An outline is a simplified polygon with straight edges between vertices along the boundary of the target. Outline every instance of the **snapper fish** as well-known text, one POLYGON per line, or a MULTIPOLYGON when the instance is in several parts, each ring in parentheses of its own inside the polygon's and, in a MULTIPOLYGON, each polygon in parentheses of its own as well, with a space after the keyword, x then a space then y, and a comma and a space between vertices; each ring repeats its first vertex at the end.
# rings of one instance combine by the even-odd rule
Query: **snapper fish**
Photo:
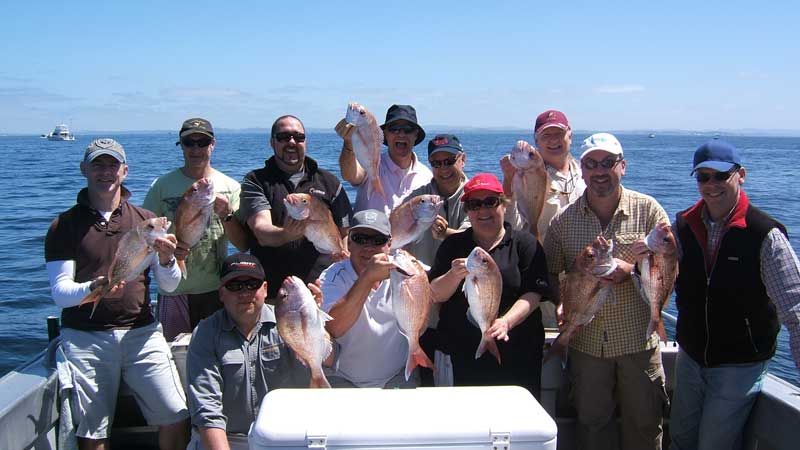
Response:
POLYGON ((79 306, 89 303, 94 303, 90 317, 92 317, 101 299, 117 285, 122 281, 129 282, 134 280, 149 267, 153 260, 155 252, 154 245, 157 238, 168 238, 167 230, 171 224, 166 217, 158 217, 144 220, 125 233, 120 240, 106 278, 106 283, 94 289, 80 302, 79 306))
POLYGON ((426 328, 430 309, 432 304, 431 292, 425 266, 410 254, 402 249, 396 249, 390 256, 390 260, 396 267, 390 271, 390 286, 393 311, 402 334, 406 337, 409 347, 407 361, 405 369, 405 379, 408 380, 415 367, 421 366, 433 369, 434 365, 420 346, 419 338, 426 328))
POLYGON ((404 203, 392 210, 389 217, 392 236, 391 249, 403 248, 406 245, 416 241, 429 229, 435 220, 443 203, 439 195, 419 195, 404 203))
MULTIPOLYGON (((201 178, 195 182, 185 191, 175 212, 175 234, 178 241, 184 243, 191 249, 202 239, 211 222, 215 197, 213 182, 208 178, 201 178)), ((177 259, 177 263, 181 271, 182 276, 185 280, 188 275, 185 263, 182 259, 177 259)))
POLYGON ((677 242, 669 224, 659 223, 646 237, 645 242, 648 248, 652 253, 641 262, 640 274, 634 278, 643 299, 650 306, 651 316, 645 338, 649 339, 653 332, 657 332, 662 341, 666 342, 667 338, 661 314, 668 302, 673 290, 678 273, 678 253, 677 242))
POLYGON ((578 332, 580 327, 589 323, 611 295, 611 287, 602 287, 601 278, 610 274, 616 269, 617 264, 613 257, 613 242, 599 235, 592 244, 585 247, 576 258, 571 269, 561 283, 560 298, 563 305, 565 326, 552 345, 543 361, 547 361, 554 355, 562 355, 562 360, 566 360, 565 355, 571 337, 578 332))
POLYGON ((535 236, 539 237, 538 222, 544 207, 545 199, 551 182, 542 157, 527 141, 519 140, 512 149, 509 160, 516 170, 512 179, 512 184, 517 207, 520 213, 529 225, 529 229, 535 236))
POLYGON ((322 199, 315 195, 302 193, 293 193, 286 196, 284 202, 288 215, 296 220, 304 222, 304 235, 314 246, 318 252, 336 257, 346 257, 347 253, 344 248, 339 230, 334 221, 330 210, 322 199))
POLYGON ((476 351, 475 359, 479 358, 488 350, 497 360, 501 365, 501 356, 495 340, 485 333, 498 316, 502 290, 502 278, 498 266, 489 253, 480 247, 475 247, 467 258, 466 267, 469 272, 464 281, 463 288, 469 306, 468 313, 480 329, 481 333, 481 340, 476 351))
POLYGON ((373 114, 363 106, 355 102, 351 102, 348 106, 345 117, 347 123, 355 127, 352 137, 353 150, 357 160, 366 173, 367 193, 367 199, 371 199, 375 192, 385 199, 385 192, 380 179, 379 170, 381 150, 384 139, 384 135, 373 114))
POLYGON ((331 388, 322 368, 322 363, 330 354, 333 348, 331 341, 327 338, 324 329, 325 323, 333 318, 320 309, 308 287, 298 278, 294 276, 288 276, 283 282, 278 294, 277 303, 275 310, 278 330, 281 337, 295 353, 297 359, 311 371, 310 388, 331 388))

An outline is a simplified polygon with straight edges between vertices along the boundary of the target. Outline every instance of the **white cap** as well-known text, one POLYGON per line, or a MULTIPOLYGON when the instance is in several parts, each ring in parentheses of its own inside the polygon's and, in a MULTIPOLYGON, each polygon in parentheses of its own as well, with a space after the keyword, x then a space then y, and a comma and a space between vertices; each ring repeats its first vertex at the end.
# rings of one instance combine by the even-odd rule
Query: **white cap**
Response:
POLYGON ((581 152, 580 160, 582 159, 589 153, 596 150, 600 150, 605 151, 614 155, 623 155, 623 149, 616 137, 609 133, 595 133, 584 140, 580 148, 581 152))

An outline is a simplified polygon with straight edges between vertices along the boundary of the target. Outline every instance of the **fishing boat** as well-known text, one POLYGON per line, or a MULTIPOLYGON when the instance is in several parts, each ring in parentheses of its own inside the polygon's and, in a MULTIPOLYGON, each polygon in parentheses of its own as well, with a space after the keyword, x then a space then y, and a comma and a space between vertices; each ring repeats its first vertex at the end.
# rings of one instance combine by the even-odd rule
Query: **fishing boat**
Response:
MULTIPOLYGON (((43 352, 0 379, 0 448, 6 450, 46 450, 58 448, 59 413, 58 374, 49 361, 48 351, 43 352)), ((795 450, 800 439, 800 389, 769 373, 744 430, 744 450, 795 450)), ((576 414, 569 402, 569 383, 559 360, 554 358, 544 365, 542 372, 542 386, 541 405, 557 424, 557 449, 562 450, 576 449, 576 414)), ((122 386, 110 441, 113 449, 158 449, 157 427, 147 426, 131 393, 122 386)), ((671 395, 674 385, 674 368, 678 347, 673 341, 662 345, 661 351, 667 380, 667 391, 671 395)), ((174 358, 185 388, 186 384, 185 361, 190 335, 185 334, 171 344, 174 358)), ((57 334, 57 318, 48 320, 48 329, 51 337, 57 334)), ((557 330, 547 329, 546 340, 550 344, 557 335, 557 330)), ((664 448, 668 448, 668 434, 669 420, 665 419, 664 448)), ((375 405, 375 414, 385 414, 389 418, 392 411, 380 412, 380 405, 375 405)), ((675 318, 665 313, 665 319, 674 326, 675 318)), ((339 414, 347 414, 346 410, 339 410, 339 414)), ((492 449, 491 443, 487 443, 486 449, 492 449)), ((505 448, 512 448, 513 438, 511 442, 505 448)), ((407 447, 391 447, 398 450, 407 447)))
POLYGON ((68 127, 64 124, 60 124, 55 126, 54 130, 48 134, 42 136, 51 141, 75 141, 75 136, 70 132, 68 127))

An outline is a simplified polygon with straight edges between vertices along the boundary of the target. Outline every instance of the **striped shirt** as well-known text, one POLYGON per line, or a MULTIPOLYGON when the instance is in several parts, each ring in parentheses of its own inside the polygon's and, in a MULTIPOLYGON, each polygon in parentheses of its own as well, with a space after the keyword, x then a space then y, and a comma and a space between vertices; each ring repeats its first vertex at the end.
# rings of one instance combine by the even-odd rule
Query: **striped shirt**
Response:
MULTIPOLYGON (((767 294, 775 304, 779 320, 789 330, 791 353, 796 366, 800 371, 800 263, 786 236, 775 227, 767 235, 762 242, 760 253, 761 278, 766 288, 767 294)), ((724 235, 725 225, 728 219, 715 223, 710 220, 704 208, 701 216, 708 232, 708 243, 707 254, 714 255, 718 245, 724 235)))
MULTIPOLYGON (((557 280, 560 274, 570 268, 578 254, 599 235, 614 241, 613 256, 618 259, 633 263, 634 259, 630 248, 636 241, 641 240, 659 223, 670 223, 667 214, 653 197, 623 188, 619 203, 608 225, 604 229, 598 218, 588 205, 585 194, 553 218, 544 245, 551 280, 557 280)), ((616 357, 652 349, 658 346, 658 336, 654 332, 648 337, 646 333, 650 318, 650 308, 635 287, 631 278, 612 286, 612 294, 590 323, 584 326, 570 341, 570 347, 596 357, 616 357)))

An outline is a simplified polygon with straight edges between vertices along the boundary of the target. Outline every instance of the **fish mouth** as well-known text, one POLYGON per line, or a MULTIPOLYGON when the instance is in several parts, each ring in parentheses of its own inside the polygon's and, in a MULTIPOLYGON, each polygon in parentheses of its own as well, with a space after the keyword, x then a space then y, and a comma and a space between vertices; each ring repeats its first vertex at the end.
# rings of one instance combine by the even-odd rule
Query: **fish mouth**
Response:
POLYGON ((413 275, 407 271, 399 266, 395 266, 395 268, 394 269, 401 274, 407 277, 411 277, 413 275))

